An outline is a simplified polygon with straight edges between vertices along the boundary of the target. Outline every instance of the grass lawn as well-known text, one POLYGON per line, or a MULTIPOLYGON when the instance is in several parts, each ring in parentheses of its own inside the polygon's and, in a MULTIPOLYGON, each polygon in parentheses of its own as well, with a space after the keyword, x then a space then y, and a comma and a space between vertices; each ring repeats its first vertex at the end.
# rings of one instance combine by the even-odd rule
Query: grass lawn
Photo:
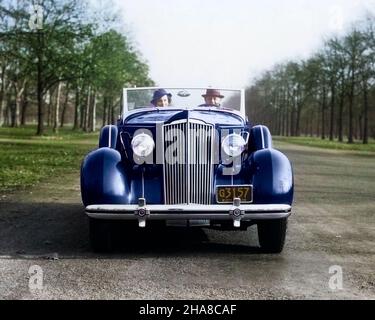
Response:
POLYGON ((348 151, 351 150, 356 151, 371 152, 375 152, 375 139, 369 139, 369 144, 365 145, 360 141, 355 141, 352 145, 345 142, 331 141, 328 139, 322 140, 321 138, 301 137, 293 137, 273 136, 273 140, 276 142, 281 141, 279 142, 284 142, 301 145, 305 146, 322 148, 340 150, 344 150, 348 151))
POLYGON ((0 128, 0 195, 6 192, 27 188, 36 184, 43 179, 55 176, 57 178, 62 174, 79 170, 81 162, 86 154, 97 146, 99 132, 91 133, 74 132, 69 128, 62 128, 58 134, 53 134, 51 130, 47 130, 45 136, 39 137, 35 136, 36 126, 27 126, 23 128, 0 128))

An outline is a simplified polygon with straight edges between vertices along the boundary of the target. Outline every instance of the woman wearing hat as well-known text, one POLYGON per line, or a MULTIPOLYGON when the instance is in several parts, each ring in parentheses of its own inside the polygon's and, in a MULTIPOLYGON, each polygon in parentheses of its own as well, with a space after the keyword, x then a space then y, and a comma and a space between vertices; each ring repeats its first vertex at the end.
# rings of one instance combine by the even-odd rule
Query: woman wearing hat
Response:
POLYGON ((152 104, 156 107, 164 107, 169 106, 172 95, 173 94, 168 93, 165 89, 158 89, 153 93, 153 97, 151 101, 151 105, 152 104))
POLYGON ((219 107, 221 103, 221 99, 225 97, 222 95, 221 94, 219 90, 213 89, 207 89, 205 94, 202 95, 202 96, 205 100, 205 104, 200 106, 213 105, 219 107))

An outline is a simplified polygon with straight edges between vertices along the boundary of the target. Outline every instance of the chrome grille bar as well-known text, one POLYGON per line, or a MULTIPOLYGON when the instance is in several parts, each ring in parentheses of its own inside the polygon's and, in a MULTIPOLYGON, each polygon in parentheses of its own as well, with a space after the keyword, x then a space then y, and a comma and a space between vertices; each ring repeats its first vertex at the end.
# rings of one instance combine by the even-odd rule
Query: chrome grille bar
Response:
POLYGON ((187 204, 191 203, 198 204, 210 204, 211 200, 213 167, 213 157, 214 136, 214 129, 212 125, 208 125, 198 120, 180 120, 170 124, 164 125, 163 130, 164 140, 163 145, 164 157, 164 196, 165 204, 187 204))

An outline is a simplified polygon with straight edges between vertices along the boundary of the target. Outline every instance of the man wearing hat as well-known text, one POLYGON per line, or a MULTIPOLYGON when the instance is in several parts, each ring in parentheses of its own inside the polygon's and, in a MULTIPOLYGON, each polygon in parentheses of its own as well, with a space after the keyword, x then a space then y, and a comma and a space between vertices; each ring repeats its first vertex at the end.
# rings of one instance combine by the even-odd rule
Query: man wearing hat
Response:
POLYGON ((222 97, 223 98, 224 98, 223 94, 222 96, 219 90, 213 89, 207 89, 205 94, 202 95, 202 96, 205 100, 205 104, 200 106, 211 105, 213 105, 217 107, 220 107, 222 97))
POLYGON ((152 101, 151 99, 151 104, 152 104, 156 107, 164 107, 169 106, 170 101, 172 96, 173 95, 169 93, 164 89, 159 89, 155 91, 154 90, 152 101))

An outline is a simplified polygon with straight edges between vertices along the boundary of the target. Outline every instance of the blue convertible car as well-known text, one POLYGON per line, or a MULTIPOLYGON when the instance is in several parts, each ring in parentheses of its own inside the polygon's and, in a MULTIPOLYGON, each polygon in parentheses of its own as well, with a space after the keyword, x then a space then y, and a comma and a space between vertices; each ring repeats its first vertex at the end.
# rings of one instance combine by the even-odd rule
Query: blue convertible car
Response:
POLYGON ((257 224, 260 248, 265 252, 279 253, 283 249, 287 226, 293 199, 293 174, 290 162, 285 155, 273 148, 271 135, 267 127, 260 125, 251 125, 245 114, 245 95, 243 90, 184 88, 130 88, 123 91, 123 111, 116 125, 107 125, 101 129, 98 148, 86 155, 81 168, 81 194, 90 225, 90 241, 94 251, 107 250, 110 245, 112 222, 120 220, 136 228, 152 227, 155 222, 167 225, 198 226, 226 230, 245 230, 253 224, 257 224), (164 103, 159 103, 154 99, 159 92, 165 92, 164 103), (209 91, 216 92, 219 99, 205 100, 209 91))

